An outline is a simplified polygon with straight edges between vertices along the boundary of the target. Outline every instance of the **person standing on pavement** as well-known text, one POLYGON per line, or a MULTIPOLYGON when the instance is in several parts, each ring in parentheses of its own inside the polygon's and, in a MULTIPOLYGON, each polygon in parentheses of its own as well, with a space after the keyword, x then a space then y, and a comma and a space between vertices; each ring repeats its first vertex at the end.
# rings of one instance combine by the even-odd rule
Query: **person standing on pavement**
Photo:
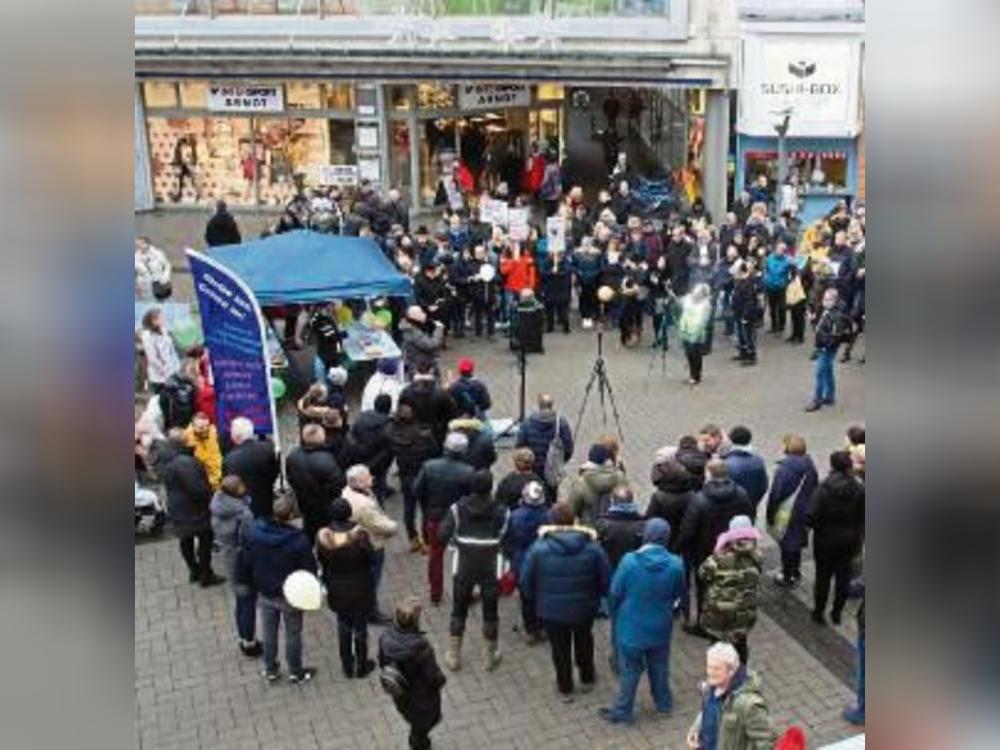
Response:
POLYGON ((398 694, 393 695, 394 704, 406 722, 410 725, 409 746, 411 750, 430 750, 431 744, 428 733, 441 721, 441 690, 447 682, 446 677, 438 665, 431 645, 420 629, 421 603, 416 597, 412 597, 396 607, 393 626, 384 631, 379 642, 379 665, 383 672, 391 668, 400 677, 398 694))
POLYGON ((520 426, 516 441, 516 447, 527 447, 531 449, 534 459, 533 471, 545 481, 547 495, 550 501, 554 502, 558 492, 559 478, 563 464, 569 461, 573 453, 573 435, 568 421, 556 411, 553 397, 547 393, 538 396, 538 410, 532 413, 520 426), (549 447, 557 439, 562 446, 562 462, 553 461, 558 458, 556 451, 552 451, 553 462, 547 460, 550 454, 549 447), (559 466, 550 465, 558 462, 559 466))
POLYGON ((436 441, 441 444, 447 435, 449 422, 460 415, 455 402, 445 389, 440 386, 433 371, 422 365, 413 376, 413 381, 400 394, 399 403, 411 406, 418 422, 431 429, 436 441))
POLYGON ((851 456, 847 451, 836 451, 830 455, 830 473, 820 484, 806 513, 805 525, 813 530, 813 547, 816 567, 814 604, 812 619, 816 624, 826 624, 825 615, 831 580, 835 578, 835 589, 830 620, 836 625, 840 625, 843 608, 848 598, 853 564, 863 545, 865 515, 864 511, 865 487, 853 476, 851 456))
POLYGON ((775 741, 775 734, 770 718, 767 704, 761 692, 759 679, 742 664, 735 648, 731 644, 719 642, 713 645, 707 650, 706 661, 707 680, 701 685, 701 709, 687 735, 687 750, 771 750, 775 741))
POLYGON ((375 667, 375 662, 368 657, 367 628, 371 614, 376 609, 375 551, 372 546, 370 535, 361 525, 352 521, 352 506, 343 498, 336 498, 331 507, 331 524, 318 532, 316 547, 327 592, 328 606, 337 616, 338 646, 343 671, 346 678, 365 678, 375 667))
POLYGON ((211 566, 213 536, 211 522, 210 506, 212 492, 204 466, 193 456, 193 448, 188 446, 183 429, 173 428, 168 431, 167 441, 156 444, 155 459, 156 472, 164 484, 167 497, 167 512, 178 540, 181 554, 189 570, 189 581, 207 587, 224 582, 225 578, 216 575, 211 566))
MULTIPOLYGON (((520 502, 510 513, 509 532, 506 538, 506 554, 510 564, 510 569, 515 581, 519 582, 524 557, 528 550, 538 537, 538 530, 548 521, 549 512, 545 502, 545 493, 542 483, 536 479, 524 485, 520 502)), ((531 592, 518 586, 524 636, 528 645, 535 645, 543 638, 543 625, 537 616, 531 592)))
MULTIPOLYGON (((418 505, 418 500, 414 492, 414 482, 425 463, 440 454, 440 445, 435 440, 430 430, 416 422, 412 408, 406 404, 400 404, 385 430, 391 454, 397 465, 404 507, 403 514, 404 524, 409 539, 411 553, 427 553, 426 540, 422 541, 416 526, 416 512, 418 505)), ((421 513, 423 517, 426 511, 421 505, 421 513)))
POLYGON ((216 204, 216 211, 207 223, 204 238, 209 247, 240 244, 242 240, 238 226, 233 216, 228 210, 226 202, 219 199, 216 204))
POLYGON ((701 381, 704 351, 708 339, 712 313, 712 302, 710 286, 703 283, 697 283, 689 294, 684 296, 679 302, 678 321, 678 332, 689 367, 689 385, 698 385, 701 381))
POLYGON ((237 417, 232 420, 230 427, 230 435, 233 446, 223 459, 222 470, 223 475, 233 474, 239 476, 247 487, 251 500, 251 509, 255 518, 270 517, 274 500, 274 484, 280 472, 276 448, 269 439, 261 440, 254 439, 254 427, 252 421, 245 417, 237 417))
POLYGON ((763 282, 767 299, 770 318, 770 332, 778 334, 784 333, 787 319, 786 296, 786 290, 790 282, 792 273, 792 264, 787 255, 787 249, 785 243, 781 241, 777 241, 772 252, 767 256, 764 262, 763 282))
POLYGON ((222 456, 216 428, 210 421, 206 413, 196 412, 184 432, 188 445, 192 448, 194 457, 204 466, 212 491, 218 489, 222 476, 222 456))
POLYGON ((147 310, 142 317, 140 337, 142 348, 146 361, 146 383, 155 396, 159 396, 165 389, 169 380, 180 371, 181 365, 174 342, 167 328, 162 310, 156 306, 147 310))
POLYGON ((719 536, 714 553, 699 567, 698 576, 705 592, 705 601, 701 615, 701 625, 713 638, 733 644, 739 654, 742 664, 748 664, 747 634, 756 622, 759 587, 763 566, 763 558, 757 546, 762 535, 753 526, 749 517, 740 515, 731 519, 728 530, 719 536))
POLYGON ((765 461, 752 447, 752 433, 747 427, 739 425, 730 429, 729 436, 731 445, 724 459, 730 478, 747 492, 754 509, 751 519, 756 519, 756 510, 761 500, 767 492, 769 479, 765 461))
POLYGON ((450 624, 450 642, 445 657, 446 666, 454 672, 461 668, 460 654, 469 607, 473 600, 473 592, 477 587, 481 593, 485 666, 488 672, 494 670, 502 660, 498 646, 499 626, 498 604, 499 596, 498 578, 502 565, 502 550, 508 528, 509 510, 495 503, 492 497, 493 477, 488 469, 474 471, 470 480, 470 492, 451 507, 441 523, 440 536, 442 544, 454 546, 453 575, 453 605, 450 624))
POLYGON ((330 506, 335 498, 341 494, 346 484, 344 475, 333 454, 328 451, 326 445, 326 432, 320 424, 307 424, 302 428, 300 445, 291 451, 286 460, 286 470, 289 484, 295 495, 303 521, 303 530, 311 545, 315 543, 316 533, 330 522, 330 506))
POLYGON ((587 526, 594 527, 598 519, 610 507, 612 491, 617 487, 626 483, 625 473, 614 467, 610 453, 604 445, 595 442, 588 453, 588 460, 581 466, 579 475, 573 480, 567 499, 578 522, 587 526))
POLYGON ((769 533, 778 543, 781 556, 781 571, 772 576, 775 584, 787 588, 797 588, 801 579, 801 564, 802 550, 808 543, 808 530, 805 524, 806 511, 818 485, 818 474, 812 459, 808 454, 805 439, 797 435, 787 435, 782 438, 783 458, 779 459, 770 489, 766 511, 766 520, 769 533))
POLYGON ((434 606, 440 605, 443 594, 443 560, 445 544, 440 535, 441 524, 453 503, 469 493, 473 469, 461 459, 468 447, 466 436, 460 433, 450 433, 444 441, 444 455, 427 461, 420 470, 413 483, 413 494, 423 513, 423 539, 429 547, 428 564, 428 579, 431 601, 434 606))
POLYGON ((256 621, 257 599, 256 591, 250 586, 238 581, 237 559, 240 552, 249 544, 253 521, 250 503, 245 484, 238 476, 228 475, 221 480, 219 490, 210 502, 211 521, 214 540, 219 544, 224 563, 224 569, 229 579, 235 601, 235 614, 240 650, 245 656, 258 657, 262 651, 261 643, 256 639, 256 621))
MULTIPOLYGON (((714 550, 719 535, 728 530, 731 519, 738 515, 751 516, 753 507, 745 490, 734 482, 729 476, 725 461, 716 457, 708 462, 706 469, 708 479, 687 509, 680 530, 679 546, 691 571, 697 571, 714 550)), ((700 579, 696 579, 697 611, 695 622, 684 626, 684 631, 693 635, 708 636, 699 622, 705 602, 704 585, 700 579)))
POLYGON ((457 366, 459 377, 448 387, 447 392, 462 413, 471 414, 482 420, 488 419, 488 412, 492 405, 491 397, 488 389, 482 381, 474 377, 475 369, 475 363, 473 359, 466 357, 459 360, 457 366))
POLYGON ((368 379, 362 393, 361 406, 362 411, 367 411, 374 408, 377 396, 385 394, 389 395, 391 399, 391 411, 394 411, 397 405, 399 396, 405 386, 403 379, 399 372, 400 366, 399 359, 384 358, 379 360, 376 366, 376 372, 368 379))
POLYGON ((601 717, 612 723, 632 723, 636 690, 643 670, 647 672, 650 688, 657 711, 668 714, 672 708, 672 696, 669 684, 669 659, 674 607, 683 590, 683 565, 680 558, 668 551, 670 528, 667 522, 658 518, 646 520, 639 549, 624 555, 611 582, 609 598, 613 627, 612 639, 618 659, 619 693, 612 707, 599 709, 601 717))
POLYGON ((730 303, 730 309, 735 323, 738 340, 738 353, 734 358, 744 365, 754 365, 757 361, 756 334, 756 325, 759 315, 759 306, 756 285, 746 261, 738 261, 733 271, 734 283, 730 303))
POLYGON ((813 399, 805 410, 809 412, 817 411, 824 406, 831 406, 835 404, 835 385, 834 366, 838 348, 851 333, 851 324, 839 303, 838 289, 830 287, 823 293, 821 310, 816 318, 815 331, 815 385, 813 399))
POLYGON ((857 650, 856 693, 855 705, 846 709, 842 713, 843 718, 849 723, 856 726, 865 726, 865 612, 864 591, 862 587, 861 598, 861 603, 857 613, 857 625, 858 629, 857 650))
POLYGON ((304 667, 302 663, 302 638, 303 612, 288 603, 283 594, 283 584, 291 573, 300 570, 316 573, 316 566, 311 544, 302 531, 291 524, 295 507, 290 497, 281 496, 275 501, 271 519, 258 518, 254 523, 249 544, 242 564, 254 588, 259 593, 258 603, 263 631, 263 677, 269 684, 277 681, 280 676, 277 654, 279 625, 283 619, 285 624, 285 655, 291 684, 301 684, 311 680, 316 671, 314 667, 304 667))
POLYGON ((550 644, 557 677, 558 690, 564 702, 572 702, 574 689, 573 670, 574 661, 579 671, 580 691, 586 693, 592 691, 596 676, 594 665, 593 622, 597 614, 601 597, 607 594, 610 574, 607 556, 596 541, 596 533, 590 528, 573 526, 574 517, 572 508, 567 503, 557 503, 551 510, 552 525, 540 527, 538 539, 528 551, 523 561, 519 581, 520 590, 529 592, 539 619, 543 622, 550 644))
POLYGON ((524 488, 531 482, 542 484, 542 479, 533 472, 534 460, 532 451, 528 448, 522 447, 514 450, 512 457, 514 469, 499 482, 494 494, 496 502, 513 511, 522 501, 524 488))
POLYGON ((384 625, 390 623, 390 618, 379 610, 377 603, 377 595, 384 567, 386 542, 397 533, 398 525, 394 520, 384 513, 373 492, 374 478, 366 465, 357 463, 346 471, 347 486, 343 489, 341 497, 348 502, 351 509, 349 520, 357 525, 366 532, 372 549, 371 559, 373 584, 374 588, 373 605, 370 611, 370 620, 373 624, 384 625))
POLYGON ((380 504, 384 503, 390 493, 385 479, 393 459, 385 430, 391 420, 392 398, 387 394, 381 394, 375 398, 374 408, 362 412, 350 427, 349 434, 349 442, 352 460, 366 465, 374 478, 374 489, 375 495, 380 504))

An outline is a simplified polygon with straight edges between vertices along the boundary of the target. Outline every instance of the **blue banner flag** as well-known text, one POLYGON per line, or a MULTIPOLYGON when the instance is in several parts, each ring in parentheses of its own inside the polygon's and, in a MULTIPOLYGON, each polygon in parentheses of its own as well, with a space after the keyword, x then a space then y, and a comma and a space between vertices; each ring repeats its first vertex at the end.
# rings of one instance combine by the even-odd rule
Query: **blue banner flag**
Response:
POLYGON ((270 386, 271 376, 261 313, 257 300, 247 285, 231 271, 205 255, 189 249, 187 253, 198 302, 205 345, 208 349, 215 389, 218 427, 221 434, 228 434, 231 422, 235 417, 244 416, 251 420, 258 434, 273 435, 277 444, 276 428, 278 423, 270 386))

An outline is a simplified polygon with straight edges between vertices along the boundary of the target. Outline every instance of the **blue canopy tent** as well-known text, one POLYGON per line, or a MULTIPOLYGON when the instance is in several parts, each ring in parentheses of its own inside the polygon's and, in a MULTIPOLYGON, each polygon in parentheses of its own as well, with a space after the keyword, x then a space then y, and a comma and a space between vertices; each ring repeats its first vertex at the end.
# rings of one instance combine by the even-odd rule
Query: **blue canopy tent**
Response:
POLYGON ((320 303, 336 299, 387 296, 408 296, 411 292, 411 280, 396 269, 371 239, 328 235, 306 230, 298 230, 240 244, 211 248, 210 256, 234 272, 250 287, 261 306, 320 303))

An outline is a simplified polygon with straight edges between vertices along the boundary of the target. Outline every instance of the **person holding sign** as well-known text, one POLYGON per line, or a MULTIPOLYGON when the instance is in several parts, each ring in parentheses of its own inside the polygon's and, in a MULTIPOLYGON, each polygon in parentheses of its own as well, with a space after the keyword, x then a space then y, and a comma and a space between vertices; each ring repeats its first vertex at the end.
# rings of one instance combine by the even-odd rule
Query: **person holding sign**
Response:
POLYGON ((572 274, 571 263, 562 251, 557 250, 549 255, 543 268, 542 275, 542 283, 546 316, 546 329, 548 333, 552 333, 557 319, 565 335, 570 331, 569 322, 569 309, 572 293, 572 274))

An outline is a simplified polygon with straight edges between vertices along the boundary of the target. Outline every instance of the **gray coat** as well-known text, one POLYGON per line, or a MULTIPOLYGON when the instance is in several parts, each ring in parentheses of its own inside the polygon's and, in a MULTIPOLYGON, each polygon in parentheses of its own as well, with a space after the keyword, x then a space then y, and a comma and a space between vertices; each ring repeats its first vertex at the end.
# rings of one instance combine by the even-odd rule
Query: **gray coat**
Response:
POLYGON ((211 522, 214 539, 220 545, 224 570, 236 595, 246 593, 246 587, 236 583, 236 564, 238 551, 249 543, 253 520, 249 497, 233 497, 220 491, 213 496, 210 504, 211 522))
POLYGON ((422 366, 430 366, 436 373, 438 368, 438 360, 443 343, 444 335, 443 325, 435 324, 431 333, 420 327, 407 323, 403 329, 403 349, 406 371, 409 377, 418 372, 422 366))

